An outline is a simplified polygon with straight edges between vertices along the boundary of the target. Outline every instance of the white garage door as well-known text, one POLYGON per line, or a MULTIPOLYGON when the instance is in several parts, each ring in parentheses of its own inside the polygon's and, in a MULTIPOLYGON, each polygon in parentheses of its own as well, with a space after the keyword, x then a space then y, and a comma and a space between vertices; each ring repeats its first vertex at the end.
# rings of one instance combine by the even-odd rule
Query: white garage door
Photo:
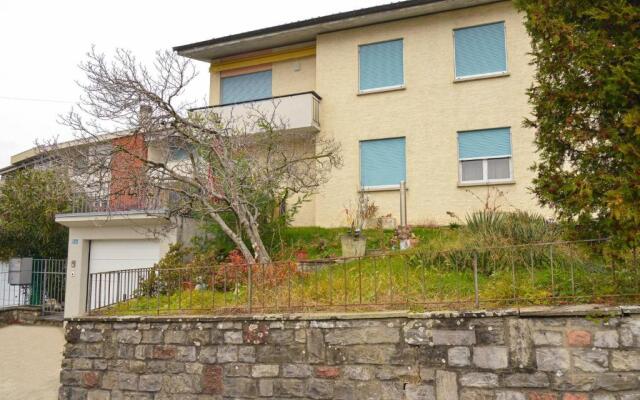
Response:
POLYGON ((91 242, 90 255, 90 273, 113 271, 128 269, 147 268, 152 267, 160 258, 160 243, 156 240, 95 240, 91 242))
POLYGON ((160 243, 156 240, 92 240, 90 248, 89 270, 90 274, 88 293, 88 309, 100 308, 127 300, 139 294, 138 287, 148 276, 148 271, 140 269, 153 267, 160 259, 160 243))

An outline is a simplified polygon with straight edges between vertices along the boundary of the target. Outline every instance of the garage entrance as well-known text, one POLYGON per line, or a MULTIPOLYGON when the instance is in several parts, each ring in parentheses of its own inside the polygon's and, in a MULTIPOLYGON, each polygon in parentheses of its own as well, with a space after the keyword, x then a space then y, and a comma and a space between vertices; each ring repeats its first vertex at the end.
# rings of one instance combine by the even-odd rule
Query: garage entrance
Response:
POLYGON ((96 273, 139 268, 149 268, 159 261, 160 257, 160 244, 158 240, 91 240, 90 251, 89 269, 90 273, 96 273))
POLYGON ((160 244, 159 240, 141 240, 92 240, 90 244, 89 261, 89 269, 88 302, 87 306, 88 310, 104 307, 128 299, 136 290, 140 281, 146 278, 149 269, 161 259, 160 244))

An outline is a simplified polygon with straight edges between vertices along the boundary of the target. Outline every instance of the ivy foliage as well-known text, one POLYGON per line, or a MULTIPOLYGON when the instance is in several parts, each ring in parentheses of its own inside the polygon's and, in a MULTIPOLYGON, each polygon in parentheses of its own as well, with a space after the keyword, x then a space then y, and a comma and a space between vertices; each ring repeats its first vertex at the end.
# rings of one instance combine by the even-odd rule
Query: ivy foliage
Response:
POLYGON ((612 238, 617 247, 636 247, 640 241, 640 2, 631 0, 515 0, 516 7, 524 13, 526 27, 532 39, 533 62, 536 67, 535 82, 528 92, 534 115, 524 125, 535 128, 539 160, 533 167, 536 173, 533 188, 541 203, 554 209, 560 221, 565 222, 577 236, 599 236, 612 238))
POLYGON ((58 258, 65 258, 67 253, 68 239, 68 228, 55 223, 55 214, 68 210, 69 187, 68 182, 57 170, 24 169, 6 177, 0 186, 0 259, 7 259, 11 257, 58 258))

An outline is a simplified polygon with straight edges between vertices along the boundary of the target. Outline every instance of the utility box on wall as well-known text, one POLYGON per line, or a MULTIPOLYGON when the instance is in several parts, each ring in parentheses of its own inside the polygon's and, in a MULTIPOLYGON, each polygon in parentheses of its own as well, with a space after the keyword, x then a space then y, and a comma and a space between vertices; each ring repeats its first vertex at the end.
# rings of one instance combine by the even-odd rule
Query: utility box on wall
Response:
POLYGON ((11 258, 9 264, 9 285, 30 285, 32 281, 32 268, 33 258, 11 258))

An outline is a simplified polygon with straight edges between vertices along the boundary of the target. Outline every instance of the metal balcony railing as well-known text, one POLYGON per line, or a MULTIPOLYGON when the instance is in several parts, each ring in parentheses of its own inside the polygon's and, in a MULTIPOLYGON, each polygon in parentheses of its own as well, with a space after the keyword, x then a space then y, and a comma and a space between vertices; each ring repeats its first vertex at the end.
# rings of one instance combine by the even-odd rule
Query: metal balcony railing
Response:
POLYGON ((166 207, 165 196, 152 195, 146 194, 122 194, 88 193, 74 193, 71 198, 71 213, 77 214, 86 213, 100 213, 123 212, 139 211, 160 210, 166 207))

